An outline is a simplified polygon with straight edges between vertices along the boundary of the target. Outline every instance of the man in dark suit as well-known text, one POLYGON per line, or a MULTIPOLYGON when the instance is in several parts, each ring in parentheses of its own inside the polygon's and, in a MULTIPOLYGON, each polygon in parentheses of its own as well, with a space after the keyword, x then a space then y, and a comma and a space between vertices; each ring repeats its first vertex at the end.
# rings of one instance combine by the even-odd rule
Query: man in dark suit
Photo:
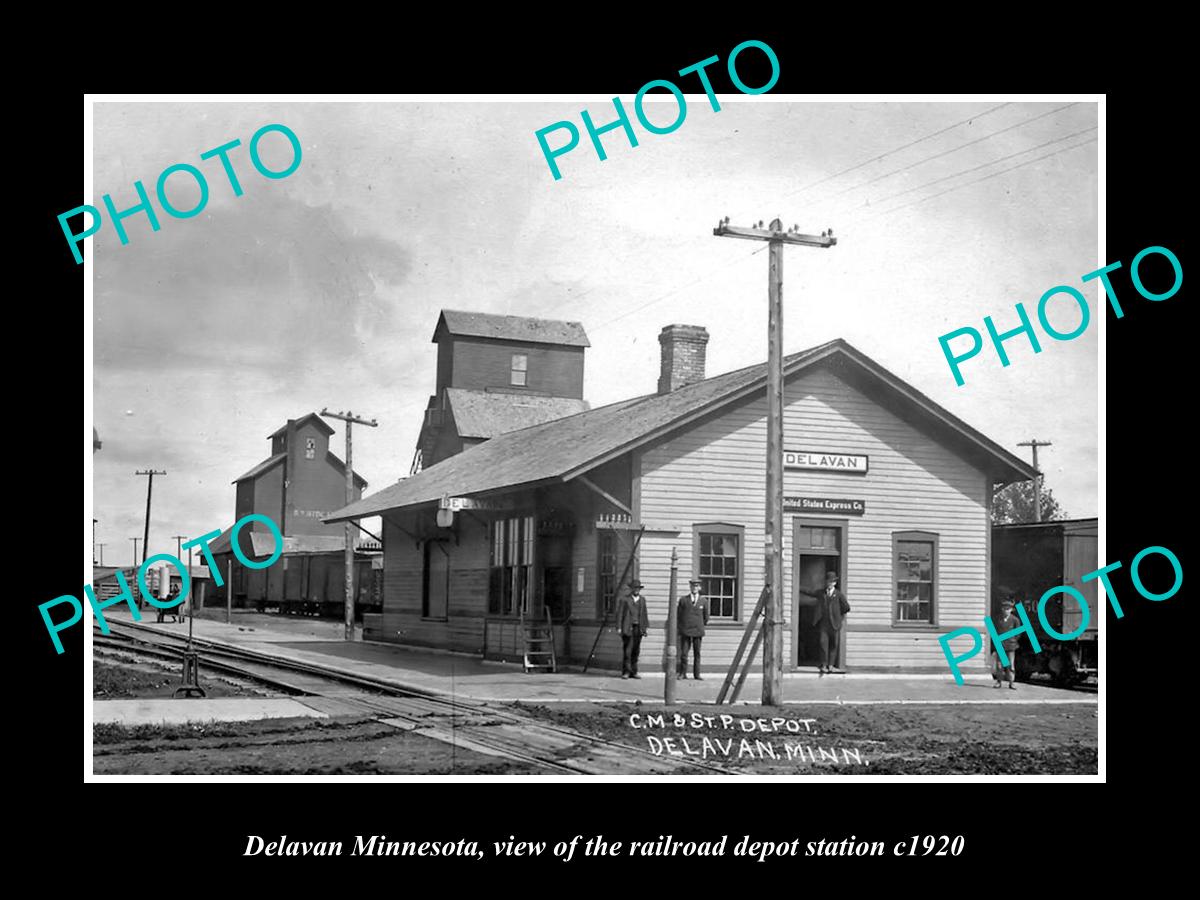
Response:
POLYGON ((679 636, 679 652, 677 675, 679 679, 686 679, 688 649, 691 648, 693 653, 693 677, 697 680, 701 680, 700 669, 700 652, 701 642, 709 616, 707 601, 700 594, 701 580, 694 578, 689 581, 690 593, 678 599, 677 621, 679 636))
POLYGON ((818 596, 813 616, 813 623, 819 630, 819 641, 822 663, 819 669, 821 675, 832 671, 831 660, 837 657, 840 644, 840 631, 845 615, 851 609, 844 595, 837 587, 838 577, 836 572, 830 571, 826 573, 826 589, 818 596))
POLYGON ((622 639, 623 651, 622 678, 640 678, 637 672, 637 668, 641 639, 648 630, 648 614, 645 598, 640 594, 643 587, 641 582, 635 579, 631 584, 629 594, 623 597, 619 603, 617 617, 617 627, 622 639))

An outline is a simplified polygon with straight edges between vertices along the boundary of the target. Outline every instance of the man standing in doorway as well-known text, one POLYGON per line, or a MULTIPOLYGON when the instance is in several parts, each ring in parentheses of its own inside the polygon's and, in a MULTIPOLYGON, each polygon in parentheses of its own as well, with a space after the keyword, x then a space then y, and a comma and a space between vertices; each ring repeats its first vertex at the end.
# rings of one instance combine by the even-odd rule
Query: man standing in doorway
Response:
POLYGON ((640 594, 643 587, 641 582, 635 579, 631 584, 629 594, 622 598, 619 605, 617 619, 617 627, 622 640, 623 648, 622 678, 639 678, 637 667, 641 641, 648 629, 648 613, 645 598, 640 594))
POLYGON ((690 594, 679 598, 678 603, 679 654, 677 672, 678 679, 686 679, 688 649, 691 648, 693 653, 693 677, 697 680, 701 680, 700 667, 700 654, 701 642, 709 616, 708 604, 700 594, 701 580, 694 578, 689 581, 690 594))
POLYGON ((819 643, 822 661, 818 671, 822 675, 833 670, 832 661, 838 657, 840 645, 840 631, 845 615, 850 610, 850 606, 842 592, 837 588, 838 576, 836 572, 830 571, 826 573, 826 584, 824 592, 820 595, 814 612, 814 624, 819 630, 819 643))

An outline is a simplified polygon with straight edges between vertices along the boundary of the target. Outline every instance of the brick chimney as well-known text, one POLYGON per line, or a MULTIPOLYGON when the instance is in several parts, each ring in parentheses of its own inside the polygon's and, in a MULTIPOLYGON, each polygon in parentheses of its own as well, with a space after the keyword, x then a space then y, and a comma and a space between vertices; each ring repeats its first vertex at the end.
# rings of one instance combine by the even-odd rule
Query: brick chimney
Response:
POLYGON ((705 376, 706 348, 709 338, 707 330, 701 326, 676 324, 663 327, 659 337, 661 348, 661 371, 658 383, 658 394, 665 394, 691 383, 703 380, 705 376))

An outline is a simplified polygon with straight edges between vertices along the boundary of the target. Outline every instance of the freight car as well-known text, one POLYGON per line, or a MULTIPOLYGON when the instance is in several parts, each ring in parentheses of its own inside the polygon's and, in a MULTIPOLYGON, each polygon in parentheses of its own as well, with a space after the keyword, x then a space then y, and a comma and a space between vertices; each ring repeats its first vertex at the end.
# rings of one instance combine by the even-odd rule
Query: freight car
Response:
MULTIPOLYGON (((269 578, 245 578, 235 591, 236 606, 255 609, 259 612, 275 611, 287 615, 319 616, 325 618, 340 619, 344 616, 345 572, 343 552, 337 551, 286 554, 281 561, 282 571, 269 578)), ((382 607, 382 558, 378 554, 368 555, 356 553, 354 581, 357 594, 355 616, 360 620, 363 613, 380 612, 382 607)))
MULTIPOLYGON (((1098 569, 1097 518, 995 526, 992 533, 993 621, 999 621, 999 604, 1005 595, 1014 595, 1025 607, 1041 648, 1041 653, 1034 653, 1027 634, 1020 635, 1015 667, 1018 680, 1029 681, 1036 675, 1048 675, 1057 686, 1070 686, 1098 676, 1098 651, 1097 580, 1082 582, 1081 577, 1098 569), (1070 641, 1057 640, 1046 633, 1037 615, 1037 603, 1047 589, 1060 585, 1070 585, 1086 598, 1089 612, 1087 628, 1078 638, 1070 641)), ((1069 634, 1079 628, 1084 612, 1073 599, 1060 593, 1047 602, 1045 610, 1047 621, 1059 634, 1069 634)))

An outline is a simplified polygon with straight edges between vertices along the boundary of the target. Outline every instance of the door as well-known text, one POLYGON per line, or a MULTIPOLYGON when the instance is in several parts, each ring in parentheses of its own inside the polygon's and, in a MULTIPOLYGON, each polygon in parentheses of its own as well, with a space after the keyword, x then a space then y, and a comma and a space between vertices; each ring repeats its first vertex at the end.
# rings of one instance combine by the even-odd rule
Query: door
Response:
POLYGON ((447 618, 450 570, 448 551, 443 540, 429 540, 424 544, 425 564, 424 593, 422 614, 424 618, 443 619, 447 618))
POLYGON ((537 553, 542 574, 541 589, 535 596, 541 598, 542 608, 533 610, 538 619, 544 618, 547 608, 554 622, 563 622, 570 613, 571 587, 571 536, 567 527, 558 525, 561 519, 547 518, 539 521, 539 534, 537 553))
MULTIPOLYGON (((793 521, 793 563, 792 584, 793 606, 793 640, 792 665, 798 667, 821 665, 819 631, 813 621, 818 597, 824 590, 826 573, 833 572, 838 576, 838 588, 845 592, 845 542, 847 523, 843 520, 795 517, 793 521)), ((833 665, 840 668, 844 665, 844 627, 833 665)))

